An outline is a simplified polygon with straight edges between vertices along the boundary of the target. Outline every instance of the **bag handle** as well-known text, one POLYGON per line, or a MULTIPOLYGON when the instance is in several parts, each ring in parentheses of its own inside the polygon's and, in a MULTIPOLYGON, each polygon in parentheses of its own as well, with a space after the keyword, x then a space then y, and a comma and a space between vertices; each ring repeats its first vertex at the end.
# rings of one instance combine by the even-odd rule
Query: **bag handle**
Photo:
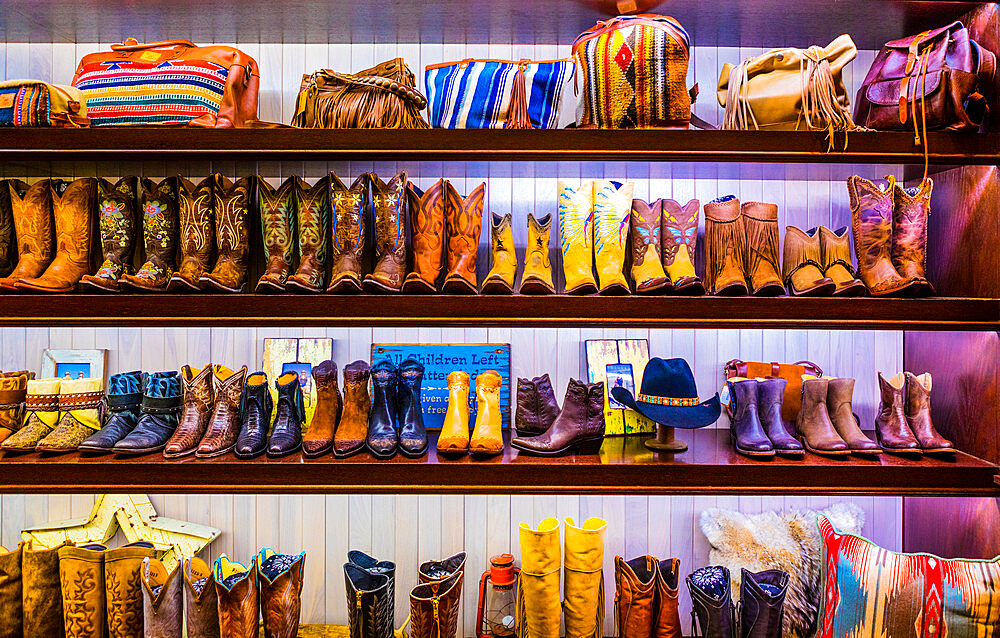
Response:
MULTIPOLYGON (((747 366, 745 361, 738 359, 734 359, 727 362, 724 367, 727 378, 738 375, 738 368, 747 366)), ((800 365, 810 374, 817 377, 822 377, 823 373, 822 369, 813 362, 806 360, 800 360, 791 365, 800 365)), ((778 376, 778 369, 781 364, 777 362, 770 362, 772 376, 778 376)))
POLYGON ((427 106, 426 97, 414 88, 387 77, 375 75, 359 75, 340 73, 328 69, 324 69, 315 72, 310 80, 311 84, 315 86, 316 77, 321 76, 325 78, 335 79, 350 85, 371 87, 389 92, 411 103, 420 111, 427 106))
POLYGON ((181 39, 167 40, 148 43, 139 43, 135 38, 128 38, 120 44, 114 44, 110 46, 113 51, 132 51, 156 48, 163 48, 181 45, 189 47, 197 46, 188 40, 181 39))

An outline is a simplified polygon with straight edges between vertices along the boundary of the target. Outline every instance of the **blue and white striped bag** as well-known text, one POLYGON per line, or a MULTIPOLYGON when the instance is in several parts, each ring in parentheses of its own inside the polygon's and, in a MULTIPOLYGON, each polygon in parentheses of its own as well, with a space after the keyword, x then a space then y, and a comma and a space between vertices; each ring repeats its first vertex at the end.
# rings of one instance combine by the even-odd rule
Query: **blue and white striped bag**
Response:
POLYGON ((570 58, 544 61, 478 60, 468 59, 458 62, 429 65, 425 71, 425 83, 429 101, 430 125, 435 128, 554 128, 558 126, 560 106, 564 89, 573 75, 574 61, 570 58))

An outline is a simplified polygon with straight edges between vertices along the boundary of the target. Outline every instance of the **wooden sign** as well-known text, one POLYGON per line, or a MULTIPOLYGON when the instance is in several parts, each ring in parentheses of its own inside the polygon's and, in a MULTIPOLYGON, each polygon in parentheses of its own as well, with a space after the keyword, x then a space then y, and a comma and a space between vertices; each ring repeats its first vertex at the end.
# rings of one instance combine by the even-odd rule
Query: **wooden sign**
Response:
POLYGON ((619 435, 637 433, 652 433, 656 431, 656 424, 642 415, 619 404, 610 396, 610 388, 616 385, 626 387, 635 395, 641 385, 643 371, 649 359, 648 348, 648 341, 644 339, 630 339, 610 340, 586 340, 585 345, 589 383, 604 382, 605 422, 605 435, 619 435))

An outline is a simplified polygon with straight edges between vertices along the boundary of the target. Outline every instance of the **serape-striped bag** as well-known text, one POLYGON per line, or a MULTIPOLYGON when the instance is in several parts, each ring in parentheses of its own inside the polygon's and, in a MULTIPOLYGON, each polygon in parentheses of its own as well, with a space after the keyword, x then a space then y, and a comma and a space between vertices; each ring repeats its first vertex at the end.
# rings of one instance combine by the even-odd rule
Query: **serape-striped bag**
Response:
POLYGON ((88 126, 86 101, 82 93, 74 87, 47 83, 42 81, 18 79, 0 82, 0 127, 39 127, 82 128, 88 126))
POLYGON ((426 66, 425 83, 428 96, 431 128, 554 128, 558 126, 560 106, 564 89, 573 74, 574 62, 570 58, 548 61, 472 59, 426 66))

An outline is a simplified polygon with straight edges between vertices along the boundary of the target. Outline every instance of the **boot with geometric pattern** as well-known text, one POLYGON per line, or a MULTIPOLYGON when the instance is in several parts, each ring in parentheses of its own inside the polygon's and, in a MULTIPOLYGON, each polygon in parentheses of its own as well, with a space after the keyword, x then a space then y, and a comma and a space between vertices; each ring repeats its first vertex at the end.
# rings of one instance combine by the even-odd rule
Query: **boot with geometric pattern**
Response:
POLYGON ((104 397, 102 378, 84 378, 82 379, 65 379, 61 381, 59 400, 60 420, 55 429, 38 442, 35 449, 40 452, 65 452, 76 451, 81 443, 101 428, 99 408, 104 397))
POLYGON ((284 292, 288 278, 292 272, 297 236, 297 221, 295 211, 295 182, 301 178, 294 176, 287 178, 276 190, 263 177, 257 176, 256 197, 260 216, 262 237, 265 256, 265 271, 256 285, 255 292, 284 292))
POLYGON ((81 288, 102 291, 116 292, 120 290, 119 280, 122 275, 131 271, 133 254, 135 249, 138 205, 138 179, 133 176, 122 177, 115 185, 103 178, 97 180, 97 206, 102 248, 104 261, 95 275, 86 274, 81 280, 81 288))
POLYGON ((303 180, 295 180, 294 196, 297 219, 297 231, 299 262, 296 272, 286 281, 286 288, 295 292, 322 293, 326 284, 326 273, 329 248, 330 200, 336 188, 332 175, 319 180, 311 187, 303 180))
POLYGON ((27 380, 27 386, 24 410, 24 417, 20 428, 0 444, 0 449, 15 452, 33 451, 37 443, 55 428, 59 420, 59 407, 60 379, 27 380))

